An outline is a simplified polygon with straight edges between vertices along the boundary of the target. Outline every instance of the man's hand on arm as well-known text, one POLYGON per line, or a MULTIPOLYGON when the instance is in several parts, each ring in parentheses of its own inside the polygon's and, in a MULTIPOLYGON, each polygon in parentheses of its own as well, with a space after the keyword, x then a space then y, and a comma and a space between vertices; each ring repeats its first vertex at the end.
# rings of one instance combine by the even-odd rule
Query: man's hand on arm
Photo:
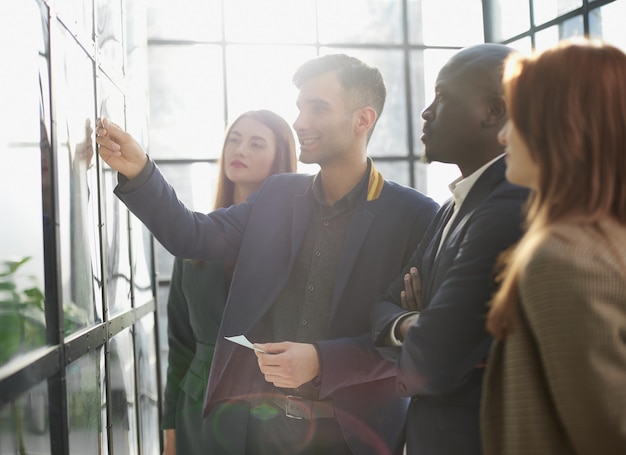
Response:
POLYGON ((416 267, 412 267, 404 277, 404 291, 401 292, 401 307, 409 311, 422 311, 422 290, 421 277, 419 271, 416 267))
POLYGON ((132 136, 117 125, 111 122, 107 118, 97 120, 96 141, 99 146, 98 150, 101 157, 110 167, 131 179, 138 175, 148 162, 148 156, 139 144, 132 136))
POLYGON ((411 267, 409 272, 403 277, 404 289, 400 294, 401 307, 407 311, 407 313, 397 318, 391 328, 389 335, 389 342, 391 345, 400 346, 404 340, 409 329, 416 322, 419 317, 419 313, 422 308, 422 294, 421 277, 419 271, 416 267, 411 267))
POLYGON ((253 345, 266 352, 254 351, 257 357, 260 370, 264 375, 267 382, 273 383, 276 387, 287 388, 296 388, 312 380, 320 374, 320 367, 317 349, 312 344, 288 342, 256 344, 253 345))

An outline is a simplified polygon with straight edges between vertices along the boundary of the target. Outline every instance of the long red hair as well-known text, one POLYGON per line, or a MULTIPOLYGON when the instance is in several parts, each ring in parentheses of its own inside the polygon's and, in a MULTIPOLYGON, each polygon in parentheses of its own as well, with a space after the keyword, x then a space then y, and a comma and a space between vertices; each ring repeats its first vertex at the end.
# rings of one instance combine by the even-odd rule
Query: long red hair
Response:
POLYGON ((519 303, 518 279, 521 268, 553 224, 562 221, 593 224, 610 217, 626 225, 626 53, 601 41, 579 40, 565 41, 554 47, 529 57, 514 54, 507 60, 504 75, 504 88, 509 117, 527 144, 532 158, 539 166, 539 184, 528 203, 526 221, 526 233, 515 248, 501 257, 501 286, 493 299, 487 322, 488 330, 498 338, 505 338, 514 326, 519 303))

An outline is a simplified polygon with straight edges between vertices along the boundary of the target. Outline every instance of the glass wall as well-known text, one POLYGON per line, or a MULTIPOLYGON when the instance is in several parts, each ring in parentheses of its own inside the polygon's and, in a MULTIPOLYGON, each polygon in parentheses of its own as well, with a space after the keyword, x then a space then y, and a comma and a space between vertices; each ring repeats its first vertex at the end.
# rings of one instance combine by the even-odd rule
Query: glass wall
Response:
POLYGON ((138 138, 147 138, 147 46, 145 22, 146 2, 112 0, 6 0, 0 5, 0 58, 5 62, 0 90, 0 183, 1 187, 0 258, 0 453, 97 454, 101 453, 160 454, 156 316, 150 243, 141 228, 112 193, 117 177, 97 156, 94 133, 97 116, 106 115, 125 126, 138 138))
POLYGON ((556 44, 560 40, 578 36, 588 36, 601 39, 624 49, 626 48, 626 35, 619 29, 626 10, 626 2, 619 0, 527 0, 519 1, 499 0, 487 0, 485 14, 489 19, 487 40, 508 44, 523 52, 528 52, 533 49, 541 50, 556 44))

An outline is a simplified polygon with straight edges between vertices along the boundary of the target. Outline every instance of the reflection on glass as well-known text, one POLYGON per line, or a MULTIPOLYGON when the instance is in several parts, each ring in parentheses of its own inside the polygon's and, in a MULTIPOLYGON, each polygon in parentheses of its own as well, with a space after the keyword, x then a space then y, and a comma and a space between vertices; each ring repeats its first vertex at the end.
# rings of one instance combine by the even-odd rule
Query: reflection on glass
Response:
POLYGON ((483 25, 482 2, 478 0, 408 0, 408 27, 409 39, 411 43, 442 46, 464 46, 483 42, 483 25))
POLYGON ((45 381, 40 383, 18 398, 0 409, 0 454, 51 454, 48 418, 48 404, 47 385, 45 381))
POLYGON ((218 157, 220 150, 211 144, 221 143, 224 131, 224 89, 221 47, 206 45, 184 46, 165 46, 151 46, 149 51, 150 99, 150 153, 153 158, 197 158, 218 157))
POLYGON ((100 347, 70 364, 67 368, 66 375, 67 399, 69 422, 69 441, 70 453, 77 454, 99 454, 102 438, 101 389, 101 374, 102 348, 100 347))
MULTIPOLYGON (((124 64, 125 78, 126 116, 126 127, 144 148, 148 149, 147 143, 148 131, 149 112, 146 108, 149 104, 148 71, 148 47, 146 33, 147 0, 124 0, 125 43, 126 57, 124 64)), ((179 9, 182 2, 176 2, 175 4, 179 9)), ((149 4, 155 3, 151 0, 149 4)))
POLYGON ((267 43, 297 43, 314 42, 316 37, 315 32, 315 22, 311 19, 315 17, 315 0, 267 0, 261 1, 239 0, 229 0, 224 2, 225 39, 230 42, 267 43))
POLYGON ((114 78, 122 79, 123 74, 123 55, 122 32, 122 13, 120 1, 96 0, 97 9, 96 13, 97 43, 101 66, 114 78))
POLYGON ((600 38, 613 45, 619 47, 626 52, 626 34, 624 30, 623 18, 626 17, 626 1, 621 0, 590 11, 589 21, 590 35, 593 37, 600 38))
POLYGON ((574 10, 582 6, 583 2, 582 0, 533 0, 533 12, 535 25, 540 25, 559 16, 574 10))
POLYGON ((100 265, 91 258, 98 246, 97 229, 98 217, 97 202, 94 197, 96 193, 96 177, 94 164, 93 119, 95 104, 93 61, 74 41, 68 32, 57 24, 54 30, 59 36, 60 45, 58 66, 54 70, 57 75, 58 87, 56 101, 57 115, 56 142, 53 148, 56 152, 58 200, 58 222, 60 243, 62 294, 66 334, 97 322, 94 289, 101 285, 95 279, 94 273, 100 265))
POLYGON ((110 418, 109 426, 112 433, 113 453, 125 455, 133 455, 137 453, 137 427, 135 417, 136 413, 135 408, 136 404, 134 400, 135 392, 134 374, 133 370, 135 361, 130 329, 125 329, 110 340, 110 348, 108 364, 109 374, 109 397, 108 410, 110 418))
POLYGON ((132 256, 132 264, 134 303, 136 307, 153 300, 154 298, 152 291, 152 266, 150 241, 143 234, 143 224, 135 217, 131 217, 131 243, 133 251, 132 256))
POLYGON ((387 91, 386 101, 382 114, 377 123, 368 146, 368 154, 373 157, 380 156, 408 156, 408 150, 406 140, 407 132, 406 89, 404 77, 404 63, 402 50, 351 49, 321 48, 320 54, 344 53, 355 57, 370 65, 378 68, 383 76, 387 91))
POLYGON ((529 2, 525 0, 524 1, 492 0, 490 13, 492 18, 493 29, 492 30, 494 41, 502 41, 526 31, 530 29, 530 15, 529 2))
POLYGON ((142 449, 143 454, 159 454, 159 448, 158 395, 156 362, 154 314, 150 314, 144 317, 135 324, 136 353, 136 362, 138 370, 138 383, 137 388, 140 432, 142 449))
POLYGON ((105 212, 105 230, 106 276, 106 289, 109 312, 111 316, 131 308, 131 282, 129 248, 128 213, 125 207, 113 193, 117 180, 115 173, 109 171, 103 174, 103 188, 105 212))
MULTIPOLYGON (((131 308, 131 273, 130 268, 128 218, 127 211, 114 194, 113 189, 117 182, 116 173, 103 163, 103 176, 104 190, 101 196, 103 200, 104 210, 104 218, 105 244, 106 292, 110 316, 131 308)), ((121 92, 106 78, 100 78, 98 82, 98 106, 99 115, 115 120, 123 121, 124 115, 124 98, 121 92)))
POLYGON ((402 42, 402 2, 386 0, 369 1, 357 0, 318 0, 319 39, 321 43, 389 43, 398 44, 402 42))
MULTIPOLYGON (((35 1, 0 4, 0 28, 2 33, 9 33, 0 45, 0 61, 11 63, 3 66, 0 88, 0 171, 0 211, 2 219, 0 223, 0 334, 0 366, 16 355, 45 344, 44 287, 44 251, 42 231, 42 223, 44 219, 42 199, 42 150, 40 146, 40 119, 45 108, 41 101, 45 88, 40 86, 39 70, 41 63, 47 59, 47 44, 40 14, 48 12, 43 4, 41 11, 35 1)), ((42 84, 47 84, 47 79, 43 79, 42 84)))
POLYGON ((55 6, 58 15, 61 19, 83 42, 93 39, 93 2, 84 0, 65 0, 55 2, 55 6))

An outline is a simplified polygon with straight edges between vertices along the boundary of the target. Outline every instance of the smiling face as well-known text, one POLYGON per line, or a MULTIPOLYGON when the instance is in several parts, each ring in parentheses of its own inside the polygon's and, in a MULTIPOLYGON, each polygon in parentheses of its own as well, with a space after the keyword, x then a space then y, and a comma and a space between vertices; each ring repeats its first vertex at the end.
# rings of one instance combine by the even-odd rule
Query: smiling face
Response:
POLYGON ((266 178, 270 175, 276 154, 276 144, 274 134, 272 130, 259 121, 249 117, 242 117, 230 130, 225 142, 223 161, 226 177, 233 182, 236 186, 257 189, 266 178))
POLYGON ((348 112, 345 96, 345 92, 334 71, 330 71, 311 78, 302 84, 297 102, 299 113, 293 125, 300 143, 300 160, 304 163, 316 163, 321 166, 331 161, 340 159, 353 148, 355 137, 353 114, 348 112))
POLYGON ((528 145, 521 135, 513 122, 510 119, 501 130, 498 137, 501 144, 505 146, 507 168, 506 171, 506 178, 512 183, 533 189, 537 189, 539 184, 539 167, 537 163, 531 155, 528 145))

